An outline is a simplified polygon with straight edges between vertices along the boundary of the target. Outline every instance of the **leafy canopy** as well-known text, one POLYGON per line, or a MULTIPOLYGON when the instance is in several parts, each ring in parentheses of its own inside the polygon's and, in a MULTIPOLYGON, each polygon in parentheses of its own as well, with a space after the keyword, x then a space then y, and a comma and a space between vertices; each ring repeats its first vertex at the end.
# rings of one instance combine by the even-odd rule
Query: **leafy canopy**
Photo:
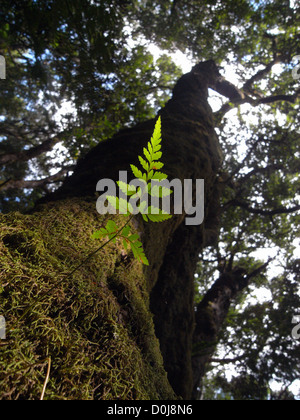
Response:
MULTIPOLYGON (((219 96, 214 102, 217 129, 225 158, 218 188, 222 189, 222 204, 220 240, 216 246, 206 249, 199 262, 196 299, 201 300, 220 272, 241 266, 251 272, 271 255, 275 262, 246 289, 238 302, 233 302, 228 321, 220 338, 219 361, 213 365, 225 375, 226 360, 233 359, 239 379, 230 384, 219 381, 218 385, 228 397, 242 397, 232 393, 234 388, 245 390, 244 397, 266 396, 271 379, 275 378, 286 387, 293 381, 299 359, 295 351, 298 343, 290 340, 292 314, 299 313, 299 256, 295 253, 299 245, 299 152, 299 80, 293 79, 294 57, 300 55, 300 2, 285 0, 213 0, 91 1, 87 0, 35 1, 16 1, 2 0, 0 14, 0 54, 6 58, 7 79, 0 82, 0 206, 2 212, 29 209, 39 197, 56 188, 73 168, 79 156, 103 139, 111 137, 120 127, 131 126, 154 116, 156 112, 168 99, 174 84, 181 73, 168 54, 179 49, 188 54, 193 63, 212 58, 231 73, 232 80, 246 96, 243 103, 229 103, 219 96), (155 62, 147 47, 151 43, 166 50, 165 55, 155 62), (246 299, 250 295, 254 300, 259 290, 273 294, 262 303, 246 299), (59 118, 57 113, 65 102, 70 105, 70 112, 59 118), (251 352, 252 342, 260 344, 251 352), (221 355, 235 353, 226 358, 221 355)), ((139 158, 142 176, 151 174, 150 163, 145 153, 139 158)), ((219 377, 213 370, 209 384, 214 388, 219 377)), ((107 236, 117 232, 112 223, 107 230, 107 236)), ((156 166, 154 172, 162 169, 156 166)))

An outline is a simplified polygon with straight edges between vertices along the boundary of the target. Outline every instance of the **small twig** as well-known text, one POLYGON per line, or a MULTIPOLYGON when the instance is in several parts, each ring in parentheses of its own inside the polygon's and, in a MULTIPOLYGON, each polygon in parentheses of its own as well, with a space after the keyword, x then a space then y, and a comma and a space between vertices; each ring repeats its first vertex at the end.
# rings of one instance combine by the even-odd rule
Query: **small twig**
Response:
POLYGON ((44 396, 47 384, 49 379, 51 366, 51 357, 49 357, 48 360, 48 365, 46 377, 45 379, 43 388, 40 399, 42 401, 44 398, 44 396))
POLYGON ((293 207, 289 208, 281 207, 276 209, 270 210, 265 210, 251 207, 251 205, 246 202, 247 201, 237 199, 233 199, 223 205, 223 208, 228 207, 229 205, 243 208, 249 212, 249 213, 262 215, 263 216, 272 216, 280 214, 288 214, 296 212, 300 210, 300 205, 296 205, 293 207))

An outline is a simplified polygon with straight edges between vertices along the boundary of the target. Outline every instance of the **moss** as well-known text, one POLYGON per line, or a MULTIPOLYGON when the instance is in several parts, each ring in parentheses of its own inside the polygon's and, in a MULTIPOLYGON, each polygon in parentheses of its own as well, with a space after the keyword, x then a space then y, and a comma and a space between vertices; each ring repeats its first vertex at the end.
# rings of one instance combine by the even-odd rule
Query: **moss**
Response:
POLYGON ((95 204, 74 199, 42 206, 38 211, 30 215, 15 213, 0 216, 0 255, 1 261, 0 314, 5 316, 7 329, 6 340, 0 340, 0 399, 39 399, 41 394, 47 371, 48 357, 51 357, 50 377, 44 399, 171 399, 176 398, 166 378, 158 341, 155 336, 145 277, 140 263, 125 253, 120 244, 110 244, 98 253, 71 276, 67 275, 97 247, 98 243, 91 239, 91 234, 105 223, 104 216, 100 217, 95 211, 95 204))

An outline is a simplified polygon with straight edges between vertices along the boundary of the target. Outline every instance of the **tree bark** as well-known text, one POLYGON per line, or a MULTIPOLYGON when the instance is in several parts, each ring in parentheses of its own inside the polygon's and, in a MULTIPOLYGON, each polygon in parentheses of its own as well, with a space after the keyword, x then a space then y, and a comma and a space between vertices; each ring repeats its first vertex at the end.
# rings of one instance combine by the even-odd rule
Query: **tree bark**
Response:
MULTIPOLYGON (((162 123, 162 146, 164 169, 170 179, 205 179, 205 210, 206 216, 204 224, 200 226, 185 226, 184 216, 175 216, 169 221, 162 224, 149 226, 142 224, 139 228, 150 264, 147 274, 149 285, 151 308, 153 312, 156 329, 170 382, 176 393, 184 398, 189 398, 192 392, 193 378, 191 361, 194 318, 193 298, 194 290, 194 275, 199 254, 204 244, 212 243, 218 235, 218 201, 219 195, 216 185, 216 179, 221 160, 221 153, 214 127, 213 116, 207 101, 208 87, 217 85, 220 76, 214 62, 206 62, 195 66, 192 71, 181 78, 175 86, 172 98, 160 112, 162 123)), ((111 140, 101 143, 88 154, 79 164, 73 175, 55 195, 55 199, 67 196, 90 196, 94 193, 96 184, 99 179, 106 178, 117 180, 119 171, 128 169, 130 163, 138 164, 137 156, 151 136, 155 121, 149 121, 131 129, 122 131, 111 140)))
MULTIPOLYGON (((190 399, 195 382, 192 364, 192 347, 195 334, 201 336, 200 325, 206 328, 205 321, 195 320, 193 299, 194 291, 194 275, 199 254, 204 245, 211 244, 217 239, 218 231, 219 192, 217 185, 217 177, 222 158, 214 126, 213 114, 207 102, 208 87, 220 85, 220 76, 214 63, 210 61, 196 65, 191 72, 181 77, 174 89, 172 98, 160 112, 162 123, 162 146, 164 169, 170 179, 205 179, 205 222, 198 226, 186 226, 185 221, 185 214, 175 215, 168 221, 161 223, 146 223, 139 217, 135 218, 134 226, 140 234, 150 264, 143 272, 142 276, 145 280, 146 301, 149 301, 148 314, 145 322, 151 324, 151 311, 154 315, 155 333, 159 340, 165 368, 168 374, 168 379, 177 396, 190 399), (194 335, 195 321, 198 326, 194 335)), ((123 130, 110 140, 101 143, 87 154, 78 164, 72 176, 68 178, 57 192, 42 200, 30 217, 36 217, 39 211, 61 205, 75 199, 84 205, 96 204, 95 190, 97 182, 104 178, 119 180, 119 170, 129 170, 129 164, 138 164, 137 156, 142 153, 142 149, 149 140, 153 131, 155 120, 150 120, 131 129, 123 130)), ((143 357, 143 364, 149 357, 149 352, 145 350, 145 340, 140 337, 142 327, 134 326, 130 323, 140 324, 138 320, 137 306, 132 303, 134 293, 128 292, 127 279, 132 275, 131 258, 125 255, 120 249, 112 248, 111 253, 121 252, 121 256, 117 257, 118 263, 114 263, 114 274, 104 275, 104 281, 117 296, 119 315, 136 342, 143 357), (123 282, 114 278, 121 268, 123 272, 123 282)), ((153 385, 157 388, 148 393, 148 397, 165 398, 171 395, 166 384, 162 393, 159 389, 159 379, 153 385)), ((18 238, 11 238, 8 233, 3 245, 16 249, 23 246, 23 241, 18 238)), ((51 218, 52 232, 60 246, 63 241, 59 231, 54 231, 56 220, 51 218)), ((97 268, 91 261, 88 266, 92 276, 96 276, 97 268)), ((97 320, 98 328, 102 328, 108 319, 97 320)), ((67 248, 71 244, 67 242, 62 244, 67 248)), ((90 241, 86 238, 86 245, 91 246, 90 241)), ((114 356, 114 363, 118 363, 117 356, 114 356)), ((104 265, 108 263, 102 254, 104 265)), ((197 381, 199 381, 199 372, 197 368, 197 381)), ((130 398, 137 395, 132 392, 130 398)), ((193 191, 195 196, 195 185, 193 191)))

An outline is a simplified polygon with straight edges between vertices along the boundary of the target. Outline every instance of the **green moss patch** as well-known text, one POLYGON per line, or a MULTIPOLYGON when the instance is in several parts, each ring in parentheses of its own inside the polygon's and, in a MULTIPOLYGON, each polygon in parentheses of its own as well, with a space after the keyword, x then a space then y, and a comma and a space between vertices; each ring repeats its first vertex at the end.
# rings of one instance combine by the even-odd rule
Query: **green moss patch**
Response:
MULTIPOLYGON (((43 399, 171 399, 175 397, 166 377, 149 307, 149 300, 143 268, 131 255, 127 255, 120 243, 108 245, 72 275, 67 275, 100 245, 91 238, 92 233, 104 225, 106 220, 95 212, 95 204, 74 199, 43 206, 35 214, 27 215, 16 213, 0 216, 0 314, 6 319, 6 340, 0 340, 0 399, 40 399, 50 358, 51 362, 50 376, 43 399)), ((113 216, 116 222, 123 223, 118 220, 119 216, 113 216)))

